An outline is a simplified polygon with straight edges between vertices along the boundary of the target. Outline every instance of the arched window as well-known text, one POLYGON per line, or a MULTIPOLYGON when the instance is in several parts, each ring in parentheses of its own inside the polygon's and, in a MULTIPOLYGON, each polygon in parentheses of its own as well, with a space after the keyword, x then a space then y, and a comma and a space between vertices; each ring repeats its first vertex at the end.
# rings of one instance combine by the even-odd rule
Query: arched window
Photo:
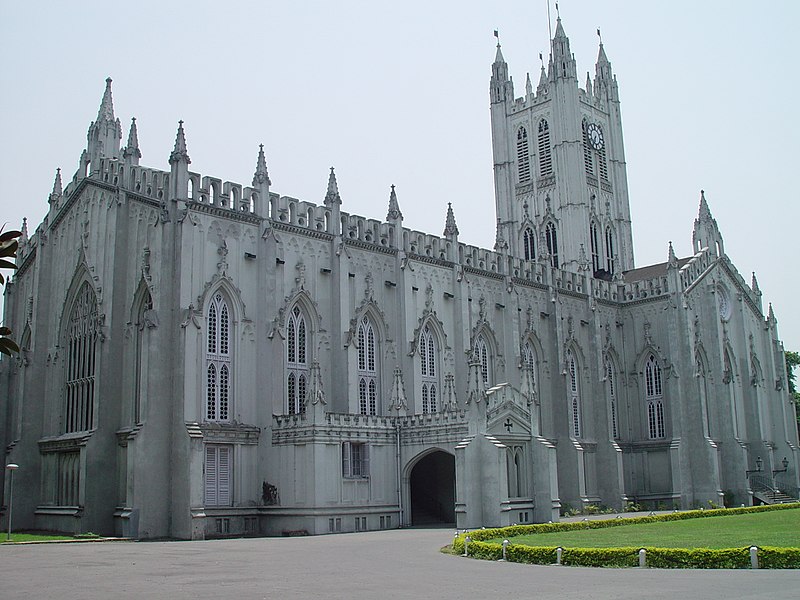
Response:
POLYGON ((534 349, 530 341, 529 341, 524 344, 522 352, 522 366, 527 372, 531 382, 531 386, 535 386, 536 382, 536 357, 534 349))
POLYGON ((518 498, 523 497, 526 493, 527 487, 525 479, 523 451, 522 447, 518 446, 512 446, 507 448, 506 455, 507 476, 508 494, 509 498, 518 498))
POLYGON ((488 388, 493 384, 492 377, 491 353, 490 352, 489 347, 483 335, 479 335, 475 343, 474 351, 480 362, 481 374, 484 383, 488 388))
POLYGON ((93 418, 96 360, 97 328, 97 305, 95 295, 88 282, 84 281, 74 301, 67 324, 66 337, 66 349, 67 353, 66 370, 64 420, 63 424, 65 433, 77 432, 90 430, 93 426, 93 418))
POLYGON ((539 161, 540 177, 544 177, 553 174, 549 125, 547 121, 543 119, 539 122, 538 129, 538 145, 539 161))
POLYGON ((377 341, 374 327, 369 317, 365 315, 359 323, 357 332, 358 350, 358 360, 357 369, 358 373, 359 403, 360 414, 377 415, 378 372, 377 363, 377 341))
POLYGON ((228 305, 221 293, 217 292, 209 304, 207 315, 206 396, 206 421, 228 421, 230 413, 231 387, 231 364, 230 331, 231 321, 228 305))
POLYGON ((581 437, 582 431, 579 379, 578 367, 574 356, 571 350, 568 350, 566 355, 568 382, 568 399, 570 404, 571 426, 571 435, 577 438, 581 437))
POLYGON ((523 244, 524 256, 525 260, 535 260, 536 256, 535 251, 535 235, 533 229, 529 227, 526 227, 523 233, 523 244))
POLYGON ((134 392, 132 417, 134 423, 142 423, 142 418, 143 398, 145 394, 145 387, 148 358, 144 342, 145 334, 147 327, 145 317, 145 313, 153 309, 153 305, 152 298, 149 291, 145 290, 144 295, 141 300, 137 312, 137 318, 135 326, 135 334, 136 338, 135 345, 135 369, 134 392))
POLYGON ((433 334, 426 324, 420 335, 419 343, 420 359, 420 371, 422 409, 422 413, 437 412, 438 390, 438 352, 436 342, 433 334))
POLYGON ((656 360, 655 356, 651 354, 646 361, 645 370, 645 384, 648 425, 648 437, 651 439, 660 439, 665 437, 665 424, 663 400, 662 377, 662 371, 656 360))
POLYGON ((615 251, 614 236, 611 227, 607 227, 605 233, 606 266, 607 271, 612 274, 614 273, 615 265, 615 251))
POLYGON ((592 149, 589 138, 587 121, 584 119, 582 123, 583 145, 583 152, 585 171, 587 175, 594 175, 594 169, 592 149))
POLYGON ((517 132, 517 152, 518 172, 519 182, 524 183, 530 181, 530 165, 529 156, 528 135, 525 127, 520 127, 517 132))
POLYGON ((606 357, 605 362, 605 373, 607 393, 609 399, 611 426, 612 439, 619 439, 618 417, 616 388, 616 384, 613 364, 610 358, 606 357))
POLYGON ((559 268, 559 263, 558 250, 557 233, 555 225, 553 222, 548 222, 546 229, 546 239, 548 252, 550 256, 551 264, 552 268, 559 268))
POLYGON ((287 414, 299 414, 305 411, 305 399, 309 376, 308 330, 304 313, 296 304, 290 312, 287 324, 286 353, 286 374, 287 414))
POLYGON ((596 222, 592 221, 590 227, 590 240, 592 263, 592 272, 595 273, 600 269, 600 262, 599 247, 598 230, 596 222))

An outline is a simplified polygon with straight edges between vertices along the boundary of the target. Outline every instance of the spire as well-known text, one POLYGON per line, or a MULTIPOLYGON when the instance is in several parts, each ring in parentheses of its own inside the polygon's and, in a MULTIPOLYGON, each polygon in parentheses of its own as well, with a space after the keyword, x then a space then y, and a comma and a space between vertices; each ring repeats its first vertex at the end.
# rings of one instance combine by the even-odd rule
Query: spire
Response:
POLYGON ((185 162, 187 165, 191 163, 187 150, 183 125, 183 121, 180 120, 177 132, 175 144, 173 151, 170 156, 169 160, 170 164, 181 162, 185 162))
POLYGON ((395 190, 394 184, 392 183, 391 188, 388 211, 386 221, 398 220, 402 220, 403 216, 400 210, 395 190))
POLYGON ((532 85, 530 75, 530 73, 526 73, 526 96, 529 97, 532 95, 532 85))
POLYGON ((23 217, 21 229, 21 234, 19 239, 21 244, 23 244, 28 241, 28 237, 27 218, 23 217))
POLYGON ((459 231, 457 227, 451 203, 448 202, 448 207, 447 211, 445 228, 443 234, 447 237, 455 237, 459 235, 459 231))
POLYGON ((713 220, 710 210, 704 195, 704 190, 701 190, 701 196, 698 217, 699 220, 713 220))
POLYGON ((109 76, 106 80, 106 86, 98 113, 97 122, 115 122, 112 93, 111 86, 112 80, 109 76))
POLYGON ((138 161, 141 157, 141 153, 139 147, 138 136, 138 132, 136 124, 136 118, 132 117, 131 125, 129 132, 127 145, 123 152, 123 157, 133 163, 138 165, 138 161))
POLYGON ((257 160, 257 164, 252 183, 254 187, 262 186, 266 183, 266 186, 272 185, 268 173, 265 156, 263 149, 263 144, 259 144, 259 151, 257 160))
POLYGON ((329 177, 326 195, 324 201, 325 205, 329 206, 333 204, 341 204, 341 198, 339 193, 337 179, 335 174, 334 167, 331 167, 329 177))
POLYGON ((61 173, 61 169, 57 167, 57 171, 56 173, 52 191, 49 197, 49 202, 52 203, 57 202, 61 198, 63 194, 61 173))
POLYGON ((767 321, 770 326, 774 326, 777 322, 776 316, 775 316, 773 308, 771 301, 769 304, 767 321))
POLYGON ((490 97, 492 103, 497 103, 509 100, 513 100, 513 84, 508 74, 508 67, 502 54, 498 36, 495 30, 495 34, 498 39, 495 60, 492 66, 492 74, 490 82, 490 97))
POLYGON ((547 73, 543 63, 540 72, 540 77, 537 89, 537 94, 540 94, 547 89, 546 88, 548 80, 547 73))
POLYGON ((502 234, 502 224, 500 219, 498 217, 496 225, 496 239, 494 247, 494 250, 498 252, 504 252, 508 250, 508 245, 502 234))

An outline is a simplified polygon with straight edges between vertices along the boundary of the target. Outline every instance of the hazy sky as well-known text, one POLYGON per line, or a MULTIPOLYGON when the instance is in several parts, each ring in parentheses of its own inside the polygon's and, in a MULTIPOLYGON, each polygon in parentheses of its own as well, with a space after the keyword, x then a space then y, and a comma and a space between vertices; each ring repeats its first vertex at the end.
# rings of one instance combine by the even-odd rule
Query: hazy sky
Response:
MULTIPOLYGON (((441 234, 448 202, 452 202, 462 241, 491 248, 495 230, 488 91, 497 28, 518 96, 523 95, 526 71, 538 81, 539 52, 548 52, 547 1, 456 1, 227 1, 45 2, 0 0, 0 221, 16 227, 26 215, 31 233, 45 215, 56 166, 70 180, 85 144, 88 124, 96 117, 106 77, 112 76, 115 110, 127 134, 131 116, 136 116, 144 165, 167 170, 178 119, 184 119, 192 171, 250 185, 260 142, 264 144, 274 192, 321 203, 330 165, 336 167, 345 212, 385 219, 390 184, 395 184, 406 227, 441 234)), ((800 350, 800 321, 794 313, 798 293, 799 129, 797 114, 800 2, 672 1, 653 2, 561 0, 560 12, 583 81, 596 60, 598 26, 620 87, 637 267, 666 260, 669 240, 680 257, 690 254, 692 229, 702 187, 724 237, 726 251, 747 282, 755 269, 766 303, 773 302, 786 348, 800 350)))

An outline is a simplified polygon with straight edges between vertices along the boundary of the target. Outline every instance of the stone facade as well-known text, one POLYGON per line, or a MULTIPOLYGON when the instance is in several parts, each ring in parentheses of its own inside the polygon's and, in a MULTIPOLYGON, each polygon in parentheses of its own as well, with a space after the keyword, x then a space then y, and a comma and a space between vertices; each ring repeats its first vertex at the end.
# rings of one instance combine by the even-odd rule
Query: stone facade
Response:
POLYGON ((634 268, 618 86, 601 44, 595 79, 579 87, 568 39, 559 20, 548 70, 517 99, 499 45, 490 83, 498 235, 494 251, 462 244, 451 206, 442 236, 408 230, 393 187, 384 221, 344 213, 333 168, 322 204, 273 192, 262 147, 250 187, 193 172, 181 122, 167 172, 142 166, 135 119, 124 146, 109 81, 76 173, 64 188, 58 171, 45 220, 21 241, 17 271, 6 289, 5 322, 20 335, 20 358, 2 361, 0 440, 8 462, 17 462, 14 522, 20 528, 84 531, 144 538, 299 532, 322 533, 397 527, 436 519, 468 527, 555 520, 564 509, 600 504, 620 509, 628 502, 684 507, 753 502, 753 489, 765 480, 797 493, 799 441, 772 307, 765 313, 757 283, 746 284, 724 252, 723 239, 702 194, 690 257, 677 258, 670 245, 663 264, 634 268))

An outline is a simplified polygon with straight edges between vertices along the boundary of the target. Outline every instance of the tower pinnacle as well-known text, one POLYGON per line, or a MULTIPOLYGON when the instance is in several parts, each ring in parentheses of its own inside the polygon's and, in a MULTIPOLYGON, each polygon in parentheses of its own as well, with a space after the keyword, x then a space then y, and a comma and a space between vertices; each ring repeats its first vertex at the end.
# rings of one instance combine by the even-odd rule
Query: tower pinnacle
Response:
POLYGON ((183 121, 180 119, 176 137, 175 146, 169 160, 170 164, 180 162, 184 162, 189 165, 191 162, 187 149, 183 125, 183 121))
POLYGON ((253 179, 252 184, 255 187, 266 184, 268 186, 272 184, 268 173, 265 156, 263 149, 263 144, 259 144, 259 151, 257 159, 257 164, 253 179))
POLYGON ((395 190, 395 185, 392 183, 391 188, 388 211, 387 216, 387 221, 402 220, 403 216, 399 208, 399 204, 397 198, 395 190))
POLYGON ((139 147, 138 136, 138 132, 136 124, 136 118, 132 116, 127 145, 123 151, 123 157, 134 164, 138 164, 138 160, 142 157, 139 147))
POLYGON ((331 167, 329 177, 326 195, 324 201, 325 205, 328 206, 335 204, 341 204, 341 199, 338 188, 338 184, 334 169, 334 167, 331 167))
POLYGON ((443 233, 445 237, 455 236, 459 236, 459 231, 457 227, 451 203, 448 202, 448 207, 447 211, 445 228, 443 233))
POLYGON ((113 103, 112 92, 111 86, 112 80, 109 76, 106 80, 106 86, 98 113, 97 122, 115 122, 113 103))

